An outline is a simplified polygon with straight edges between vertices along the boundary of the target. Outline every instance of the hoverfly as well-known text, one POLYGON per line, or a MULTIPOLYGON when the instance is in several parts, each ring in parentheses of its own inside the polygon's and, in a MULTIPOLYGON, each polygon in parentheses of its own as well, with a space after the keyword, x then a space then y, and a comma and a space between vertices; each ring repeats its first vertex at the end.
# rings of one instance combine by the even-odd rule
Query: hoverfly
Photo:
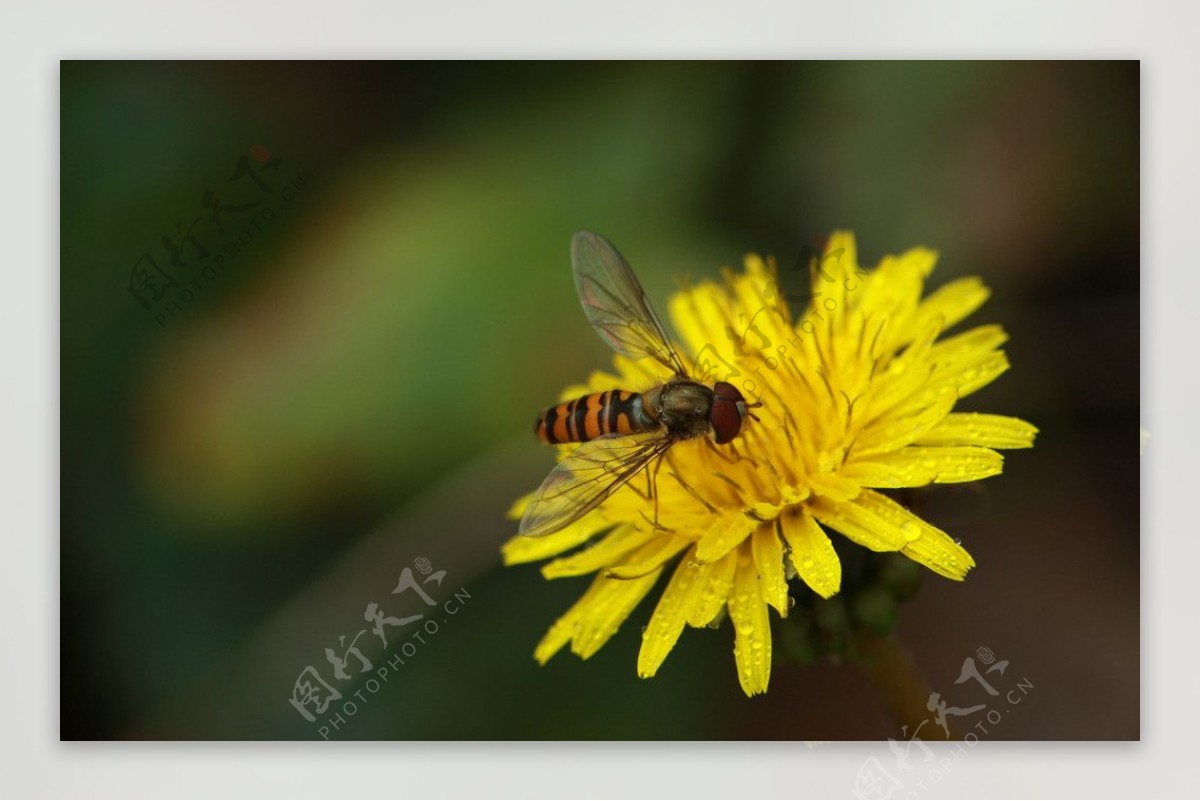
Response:
POLYGON ((728 382, 718 382, 711 388, 691 378, 668 339, 635 274, 616 248, 600 235, 582 230, 572 237, 572 263, 577 291, 586 317, 604 341, 619 353, 634 360, 649 356, 674 372, 670 379, 640 393, 617 389, 591 394, 550 407, 541 413, 534 428, 539 439, 550 444, 574 442, 582 443, 550 472, 529 504, 520 523, 520 534, 539 537, 558 531, 590 512, 652 462, 656 468, 648 473, 650 494, 655 500, 655 522, 657 526, 657 497, 653 477, 669 447, 678 442, 712 434, 717 445, 733 442, 747 416, 757 419, 749 409, 762 403, 748 403, 739 390, 728 382))

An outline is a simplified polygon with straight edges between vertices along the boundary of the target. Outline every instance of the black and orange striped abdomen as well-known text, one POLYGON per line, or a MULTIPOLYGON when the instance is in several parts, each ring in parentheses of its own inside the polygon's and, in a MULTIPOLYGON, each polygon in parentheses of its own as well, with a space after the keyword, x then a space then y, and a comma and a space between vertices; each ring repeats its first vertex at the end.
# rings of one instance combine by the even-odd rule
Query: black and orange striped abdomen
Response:
POLYGON ((546 443, 585 442, 610 433, 629 434, 655 426, 646 419, 640 408, 640 396, 636 393, 620 390, 610 390, 584 396, 549 408, 540 415, 535 426, 535 434, 546 443))

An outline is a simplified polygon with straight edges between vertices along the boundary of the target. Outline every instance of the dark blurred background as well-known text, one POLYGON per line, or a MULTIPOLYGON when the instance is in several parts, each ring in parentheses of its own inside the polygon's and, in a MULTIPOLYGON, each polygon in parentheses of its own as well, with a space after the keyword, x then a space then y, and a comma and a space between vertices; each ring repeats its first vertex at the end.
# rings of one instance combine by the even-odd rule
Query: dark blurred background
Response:
MULTIPOLYGON (((747 700, 736 683, 730 628, 686 632, 656 680, 635 677, 636 651, 656 590, 598 655, 585 663, 565 652, 540 669, 531 652, 546 628, 580 595, 590 579, 543 580, 535 565, 501 569, 498 548, 516 529, 503 515, 514 497, 538 485, 553 457, 531 437, 532 419, 564 387, 609 364, 609 354, 581 315, 569 271, 568 241, 578 227, 606 233, 631 260, 660 309, 678 277, 713 277, 751 250, 788 259, 835 227, 855 230, 863 265, 917 244, 941 250, 931 288, 961 275, 980 274, 995 294, 968 322, 1005 325, 1013 369, 961 408, 1022 416, 1042 429, 1035 450, 1008 452, 1005 474, 983 483, 987 507, 952 526, 980 565, 962 585, 927 573, 918 597, 904 609, 899 632, 934 688, 952 697, 963 659, 987 646, 1036 688, 986 739, 1133 739, 1139 734, 1138 519, 1139 66, 1137 62, 1003 63, 237 63, 63 62, 61 78, 61 736, 65 738, 313 738, 342 703, 311 724, 289 703, 297 677, 310 665, 357 707, 330 738, 465 738, 902 739, 864 675, 851 666, 776 664, 767 696, 747 700), (397 618, 426 610, 437 626, 374 692, 357 679, 337 683, 324 649, 342 654, 366 622, 368 602, 397 618), (447 573, 425 587, 436 604, 460 594, 456 615, 391 590, 406 566, 447 573)), ((414 627, 389 629, 388 654, 369 629, 356 644, 375 667, 393 658, 414 627)))

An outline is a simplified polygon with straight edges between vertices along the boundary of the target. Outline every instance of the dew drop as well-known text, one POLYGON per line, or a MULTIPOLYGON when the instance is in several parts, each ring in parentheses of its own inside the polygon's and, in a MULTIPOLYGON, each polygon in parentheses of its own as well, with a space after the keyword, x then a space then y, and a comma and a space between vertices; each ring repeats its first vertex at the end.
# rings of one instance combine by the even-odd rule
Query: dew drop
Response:
POLYGON ((908 542, 912 542, 920 538, 920 528, 914 521, 907 521, 901 525, 901 531, 903 535, 908 542))

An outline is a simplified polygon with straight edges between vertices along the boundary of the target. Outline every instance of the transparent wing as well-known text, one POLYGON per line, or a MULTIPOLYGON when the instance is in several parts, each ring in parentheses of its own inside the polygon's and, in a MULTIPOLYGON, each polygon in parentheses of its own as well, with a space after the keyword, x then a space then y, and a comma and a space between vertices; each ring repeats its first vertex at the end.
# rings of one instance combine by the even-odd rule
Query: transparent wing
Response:
POLYGON ((614 350, 632 359, 650 356, 679 375, 685 375, 686 371, 666 335, 637 278, 628 264, 612 244, 601 235, 581 230, 574 235, 572 243, 572 262, 577 289, 585 315, 599 334, 614 350))
POLYGON ((617 489, 626 483, 656 457, 666 451, 673 442, 663 430, 633 435, 608 435, 582 444, 551 471, 526 509, 519 528, 520 534, 528 536, 544 536, 560 530, 594 509, 617 489))

